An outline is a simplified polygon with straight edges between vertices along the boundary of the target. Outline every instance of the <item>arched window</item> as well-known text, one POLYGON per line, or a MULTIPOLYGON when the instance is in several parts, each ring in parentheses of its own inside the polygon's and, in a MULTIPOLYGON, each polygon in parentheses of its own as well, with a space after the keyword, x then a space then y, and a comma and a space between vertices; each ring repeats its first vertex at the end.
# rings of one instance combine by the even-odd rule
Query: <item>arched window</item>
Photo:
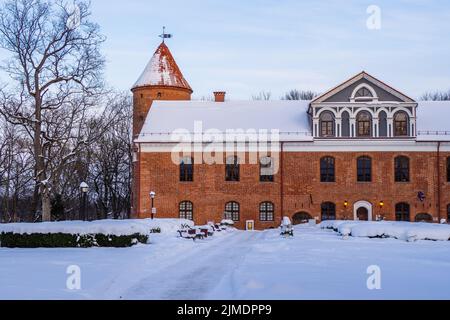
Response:
POLYGON ((346 111, 345 110, 342 114, 341 118, 342 124, 342 137, 350 137, 350 116, 348 112, 346 111))
POLYGON ((410 221, 410 207, 408 203, 398 203, 395 208, 396 212, 395 211, 396 217, 396 221, 410 221))
POLYGON ((362 87, 356 92, 355 97, 356 98, 373 98, 373 94, 371 92, 367 87, 362 87))
POLYGON ((274 166, 273 159, 270 157, 262 157, 260 160, 260 181, 263 182, 274 182, 274 166))
POLYGON ((379 136, 382 137, 387 137, 388 135, 388 134, 387 115, 385 111, 381 111, 379 114, 379 136))
POLYGON ((308 223, 309 221, 313 219, 311 215, 309 213, 305 212, 300 212, 295 214, 294 213, 293 220, 293 224, 296 225, 308 223))
POLYGON ((321 211, 322 221, 332 220, 336 220, 336 206, 334 203, 330 202, 323 202, 321 206, 321 211))
POLYGON ((228 202, 225 207, 225 219, 236 221, 236 222, 240 220, 240 207, 239 203, 235 202, 228 202))
POLYGON ((235 181, 239 181, 240 179, 240 171, 239 158, 236 156, 232 156, 227 158, 226 163, 226 181, 232 182, 235 181))
POLYGON ((427 213, 424 213, 416 215, 415 220, 415 222, 423 222, 432 223, 433 221, 433 219, 431 215, 427 213))
POLYGON ((447 160, 447 166, 446 164, 447 170, 447 182, 450 182, 450 157, 448 157, 447 160))
POLYGON ((335 135, 335 122, 334 115, 330 112, 323 112, 320 116, 320 136, 323 137, 334 137, 335 135))
POLYGON ((264 202, 260 204, 260 221, 274 221, 274 204, 271 202, 264 202))
POLYGON ((394 136, 398 137, 401 136, 408 136, 409 118, 406 112, 402 111, 398 112, 394 115, 394 136))
POLYGON ((184 201, 180 203, 179 208, 179 215, 180 219, 194 220, 193 219, 193 203, 189 201, 184 201))
POLYGON ((372 117, 370 113, 366 111, 361 111, 357 116, 356 120, 357 122, 357 136, 360 137, 371 137, 372 135, 372 117))
POLYGON ((402 156, 400 156, 395 158, 395 182, 409 182, 410 180, 410 162, 408 157, 402 156))
POLYGON ((360 182, 371 182, 372 180, 372 162, 371 158, 366 156, 362 156, 357 159, 357 181, 360 182))
POLYGON ((320 161, 320 166, 321 182, 335 182, 335 159, 332 157, 322 157, 320 161))
POLYGON ((194 171, 193 160, 191 157, 186 157, 181 160, 180 165, 180 181, 183 182, 192 182, 193 180, 194 171))

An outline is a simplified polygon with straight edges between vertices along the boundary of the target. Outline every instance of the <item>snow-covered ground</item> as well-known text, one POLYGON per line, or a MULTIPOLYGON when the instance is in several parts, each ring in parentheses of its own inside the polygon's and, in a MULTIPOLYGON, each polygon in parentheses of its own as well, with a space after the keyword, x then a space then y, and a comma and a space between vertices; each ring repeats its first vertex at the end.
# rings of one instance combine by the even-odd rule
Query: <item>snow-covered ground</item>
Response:
POLYGON ((295 238, 281 238, 277 229, 260 232, 231 231, 223 232, 205 240, 197 242, 176 238, 174 223, 166 223, 166 232, 151 235, 151 244, 122 249, 106 248, 78 249, 0 249, 0 299, 179 299, 183 300, 208 299, 450 299, 450 241, 421 241, 409 242, 393 239, 374 239, 351 237, 345 240, 338 233, 316 227, 299 226, 295 228, 295 238), (71 265, 78 265, 81 271, 81 290, 73 291, 66 289, 67 269, 71 265), (381 290, 368 290, 367 285, 367 267, 377 265, 381 272, 381 290))

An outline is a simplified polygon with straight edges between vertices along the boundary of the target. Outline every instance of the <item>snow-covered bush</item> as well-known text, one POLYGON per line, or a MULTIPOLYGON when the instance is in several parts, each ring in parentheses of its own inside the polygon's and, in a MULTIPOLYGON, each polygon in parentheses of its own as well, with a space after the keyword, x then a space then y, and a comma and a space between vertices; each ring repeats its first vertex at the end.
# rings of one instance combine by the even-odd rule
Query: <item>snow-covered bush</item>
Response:
POLYGON ((221 225, 223 226, 232 227, 234 226, 234 222, 233 220, 225 219, 221 221, 221 225))
POLYGON ((8 233, 0 233, 0 246, 8 248, 79 248, 102 247, 114 247, 118 248, 125 247, 130 247, 139 243, 148 243, 148 235, 138 234, 121 236, 100 234, 79 234, 49 233, 45 234, 41 233, 26 234, 8 233))
POLYGON ((450 240, 450 226, 438 224, 420 223, 384 221, 378 222, 348 221, 325 221, 320 224, 321 229, 331 229, 339 233, 345 237, 351 236, 356 237, 381 238, 393 238, 408 241, 424 240, 445 241, 450 240))

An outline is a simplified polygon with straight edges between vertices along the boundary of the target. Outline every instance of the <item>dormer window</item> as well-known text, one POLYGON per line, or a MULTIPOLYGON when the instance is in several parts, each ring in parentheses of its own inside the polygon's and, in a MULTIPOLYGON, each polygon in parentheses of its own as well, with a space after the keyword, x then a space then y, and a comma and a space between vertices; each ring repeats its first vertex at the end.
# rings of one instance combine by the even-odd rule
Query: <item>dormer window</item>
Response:
POLYGON ((351 98, 350 96, 350 101, 353 102, 371 102, 378 101, 378 97, 374 89, 368 85, 366 84, 362 84, 358 86, 357 86, 353 92, 351 98))
POLYGON ((394 117, 394 134, 396 137, 407 136, 408 136, 409 119, 408 115, 405 112, 401 111, 397 113, 396 113, 394 117))
POLYGON ((371 137, 372 135, 372 117, 370 113, 366 111, 361 111, 357 116, 357 136, 360 137, 371 137))
POLYGON ((320 136, 323 137, 334 137, 335 135, 335 119, 332 113, 330 112, 325 112, 320 115, 320 136))

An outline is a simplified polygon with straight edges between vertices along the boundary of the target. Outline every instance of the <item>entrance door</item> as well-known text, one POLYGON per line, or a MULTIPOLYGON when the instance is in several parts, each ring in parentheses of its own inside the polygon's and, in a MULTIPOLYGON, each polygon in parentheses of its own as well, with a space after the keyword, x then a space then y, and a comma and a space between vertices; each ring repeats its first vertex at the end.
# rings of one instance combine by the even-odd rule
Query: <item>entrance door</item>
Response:
POLYGON ((250 220, 246 222, 246 230, 249 231, 254 231, 255 227, 254 224, 255 224, 253 220, 250 220))
POLYGON ((368 221, 369 219, 369 213, 367 209, 368 208, 363 207, 359 207, 357 211, 357 216, 358 220, 363 221, 368 221))

